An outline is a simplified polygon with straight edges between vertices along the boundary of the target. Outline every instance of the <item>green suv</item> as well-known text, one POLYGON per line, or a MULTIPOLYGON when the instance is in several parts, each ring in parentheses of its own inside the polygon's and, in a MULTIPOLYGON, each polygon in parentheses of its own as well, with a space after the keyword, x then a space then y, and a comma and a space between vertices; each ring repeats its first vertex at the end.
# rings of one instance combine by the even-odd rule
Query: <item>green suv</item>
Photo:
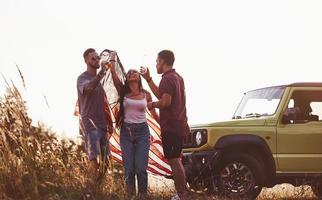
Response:
POLYGON ((254 90, 245 93, 231 121, 191 126, 191 133, 186 136, 184 146, 183 163, 185 167, 189 188, 194 191, 215 192, 232 199, 242 198, 251 199, 257 198, 263 187, 272 187, 276 184, 289 183, 295 186, 304 185, 310 185, 317 196, 322 199, 322 83, 294 83, 294 84, 271 87, 254 90))

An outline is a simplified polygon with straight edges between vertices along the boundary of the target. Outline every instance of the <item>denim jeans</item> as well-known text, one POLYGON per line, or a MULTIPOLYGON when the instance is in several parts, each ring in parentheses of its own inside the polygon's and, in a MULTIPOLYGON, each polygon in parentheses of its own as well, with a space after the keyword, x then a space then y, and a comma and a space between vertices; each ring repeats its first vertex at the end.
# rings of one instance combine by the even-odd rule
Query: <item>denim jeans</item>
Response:
POLYGON ((125 170, 125 177, 126 187, 128 194, 132 195, 136 195, 135 182, 135 177, 137 177, 138 183, 138 191, 140 195, 145 195, 147 192, 147 184, 148 182, 147 169, 149 153, 150 139, 150 132, 147 123, 133 124, 123 123, 121 130, 120 137, 120 141, 122 153, 122 157, 125 170))
POLYGON ((98 158, 98 156, 102 156, 99 158, 103 159, 106 159, 106 156, 109 156, 110 152, 109 146, 109 142, 106 136, 106 132, 108 131, 101 129, 93 129, 91 130, 85 131, 83 137, 84 137, 85 149, 89 158, 89 160, 94 160, 98 158))

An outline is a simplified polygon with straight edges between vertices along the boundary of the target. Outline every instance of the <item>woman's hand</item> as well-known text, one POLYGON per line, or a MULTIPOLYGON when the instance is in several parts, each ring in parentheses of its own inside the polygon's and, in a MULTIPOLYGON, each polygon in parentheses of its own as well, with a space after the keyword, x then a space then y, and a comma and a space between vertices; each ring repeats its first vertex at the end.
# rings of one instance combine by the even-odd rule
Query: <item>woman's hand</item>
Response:
POLYGON ((107 71, 109 68, 113 70, 115 66, 115 64, 117 57, 117 52, 114 51, 110 53, 110 57, 109 62, 105 63, 105 65, 104 65, 107 71))
POLYGON ((117 52, 114 51, 110 53, 110 61, 116 61, 117 57, 117 52))

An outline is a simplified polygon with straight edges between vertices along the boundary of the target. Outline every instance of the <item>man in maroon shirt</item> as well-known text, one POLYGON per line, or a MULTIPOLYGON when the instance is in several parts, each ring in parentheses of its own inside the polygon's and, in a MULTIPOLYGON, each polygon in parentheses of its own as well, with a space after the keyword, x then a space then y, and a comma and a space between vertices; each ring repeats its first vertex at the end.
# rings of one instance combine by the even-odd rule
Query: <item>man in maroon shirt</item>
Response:
POLYGON ((157 63, 156 67, 158 74, 162 74, 162 78, 158 87, 153 81, 148 68, 141 68, 141 74, 148 83, 152 91, 159 100, 160 101, 149 103, 148 108, 160 108, 160 122, 162 142, 164 153, 170 164, 173 174, 176 189, 179 197, 172 199, 184 199, 186 191, 186 181, 184 169, 180 157, 182 153, 182 148, 184 136, 190 130, 187 123, 186 106, 186 98, 183 78, 173 69, 173 64, 175 60, 174 53, 168 50, 164 50, 159 53, 156 61, 157 63))

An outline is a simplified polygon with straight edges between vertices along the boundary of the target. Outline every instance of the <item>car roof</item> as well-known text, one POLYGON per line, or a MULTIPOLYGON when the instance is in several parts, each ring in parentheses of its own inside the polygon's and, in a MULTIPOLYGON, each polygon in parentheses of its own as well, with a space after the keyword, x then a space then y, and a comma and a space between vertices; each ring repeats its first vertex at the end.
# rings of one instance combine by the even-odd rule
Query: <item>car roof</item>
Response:
POLYGON ((298 83, 293 83, 288 85, 288 86, 293 87, 322 87, 322 82, 296 82, 298 83))
POLYGON ((258 90, 271 88, 282 87, 322 87, 322 82, 294 82, 296 83, 292 83, 287 85, 280 85, 267 87, 261 88, 256 89, 248 91, 249 92, 258 90))

